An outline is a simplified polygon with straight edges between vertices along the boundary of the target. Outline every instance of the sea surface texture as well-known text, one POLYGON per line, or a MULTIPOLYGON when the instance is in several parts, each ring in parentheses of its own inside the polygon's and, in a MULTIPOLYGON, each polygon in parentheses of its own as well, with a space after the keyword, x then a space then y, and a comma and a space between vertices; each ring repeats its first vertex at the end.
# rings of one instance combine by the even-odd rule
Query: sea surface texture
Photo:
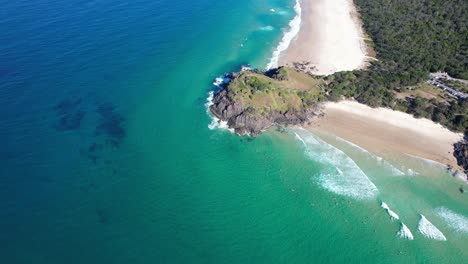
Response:
POLYGON ((247 63, 258 68, 266 68, 296 13, 294 0, 196 0, 192 1, 172 0, 20 0, 0 2, 0 262, 5 264, 30 263, 294 263, 462 263, 468 259, 468 195, 459 193, 461 182, 451 177, 439 165, 405 157, 390 162, 331 135, 315 135, 299 128, 273 129, 254 139, 238 136, 218 126, 210 126, 212 119, 206 110, 207 98, 216 78, 247 63))

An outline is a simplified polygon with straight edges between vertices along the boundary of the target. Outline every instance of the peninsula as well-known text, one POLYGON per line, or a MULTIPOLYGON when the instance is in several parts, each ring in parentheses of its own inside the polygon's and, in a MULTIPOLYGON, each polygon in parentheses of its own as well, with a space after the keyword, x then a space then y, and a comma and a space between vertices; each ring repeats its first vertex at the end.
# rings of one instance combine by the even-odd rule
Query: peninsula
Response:
POLYGON ((341 0, 317 1, 301 0, 301 28, 288 49, 281 53, 278 62, 282 66, 264 71, 246 70, 228 75, 229 82, 223 84, 220 91, 215 94, 210 110, 218 118, 240 135, 248 134, 255 136, 273 125, 300 125, 315 132, 331 133, 373 151, 388 151, 415 156, 439 162, 460 170, 468 171, 468 151, 467 142, 463 140, 463 133, 468 133, 468 99, 462 96, 453 96, 448 89, 435 85, 430 79, 430 72, 444 71, 458 79, 466 79, 468 72, 466 65, 466 30, 461 26, 467 24, 464 8, 447 8, 447 6, 467 6, 464 1, 426 1, 398 3, 379 0, 341 0), (334 19, 337 9, 341 19, 334 19))

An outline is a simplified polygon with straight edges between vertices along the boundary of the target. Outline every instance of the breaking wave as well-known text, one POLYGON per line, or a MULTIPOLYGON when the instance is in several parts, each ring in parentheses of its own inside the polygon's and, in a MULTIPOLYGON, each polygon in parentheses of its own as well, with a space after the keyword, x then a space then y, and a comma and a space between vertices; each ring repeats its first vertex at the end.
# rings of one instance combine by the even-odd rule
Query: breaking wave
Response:
POLYGON ((268 26, 264 26, 259 28, 259 30, 264 31, 273 31, 274 29, 274 27, 269 25, 268 26))
POLYGON ((356 148, 360 150, 365 153, 370 153, 369 151, 349 141, 337 136, 334 137, 339 141, 343 142, 356 148))
POLYGON ((408 168, 406 171, 406 174, 410 176, 415 176, 419 174, 417 172, 413 170, 408 168))
POLYGON ((367 150, 351 142, 339 137, 335 136, 335 138, 339 141, 343 142, 357 149, 373 158, 378 161, 381 165, 383 167, 391 171, 392 175, 397 176, 401 176, 406 174, 400 170, 390 163, 379 156, 377 156, 373 154, 367 150))
POLYGON ((367 176, 350 157, 340 150, 324 142, 316 137, 311 133, 301 128, 292 130, 294 133, 297 139, 302 142, 305 147, 307 155, 312 159, 322 164, 327 165, 322 168, 319 180, 320 185, 326 189, 337 194, 346 196, 361 200, 373 198, 377 195, 378 189, 367 176))
MULTIPOLYGON (((211 105, 213 105, 213 100, 215 92, 216 91, 210 91, 208 94, 205 105, 207 114, 209 115, 211 119, 211 123, 207 127, 211 130, 218 129, 222 129, 227 130, 231 132, 234 132, 234 130, 229 128, 227 122, 221 120, 212 114, 210 110, 211 105)), ((228 83, 229 83, 230 79, 225 77, 217 77, 213 83, 217 90, 221 89, 221 85, 228 83)))
POLYGON ((443 233, 434 225, 423 215, 421 213, 421 218, 418 225, 418 231, 425 237, 437 240, 445 241, 447 240, 443 233))
POLYGON ((414 237, 412 233, 408 227, 403 223, 401 223, 401 227, 399 232, 397 233, 399 237, 410 240, 414 240, 414 237))
POLYGON ((278 64, 280 53, 286 50, 289 46, 291 42, 296 36, 299 32, 301 24, 301 11, 302 13, 300 2, 299 0, 296 0, 296 5, 295 3, 294 9, 296 13, 296 16, 290 21, 289 26, 290 27, 289 31, 285 32, 282 38, 282 39, 276 49, 273 53, 272 57, 266 68, 269 69, 273 68, 278 67, 278 64))
POLYGON ((424 162, 431 165, 435 165, 439 166, 446 167, 446 165, 436 161, 428 159, 413 155, 405 153, 405 155, 409 156, 410 157, 424 162))
POLYGON ((461 233, 468 234, 468 218, 460 214, 454 212, 444 207, 440 207, 435 210, 438 215, 452 228, 456 230, 457 232, 461 233))
POLYGON ((381 205, 381 207, 385 209, 392 219, 400 220, 399 219, 399 215, 397 214, 389 208, 389 206, 384 202, 382 202, 381 205))

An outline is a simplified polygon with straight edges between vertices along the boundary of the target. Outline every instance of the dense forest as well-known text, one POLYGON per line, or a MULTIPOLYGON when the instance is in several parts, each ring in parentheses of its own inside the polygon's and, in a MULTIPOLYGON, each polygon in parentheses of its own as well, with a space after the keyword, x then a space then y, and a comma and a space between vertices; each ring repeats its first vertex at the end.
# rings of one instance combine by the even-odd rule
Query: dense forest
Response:
POLYGON ((367 70, 359 70, 351 72, 341 72, 327 77, 330 89, 330 99, 338 99, 342 96, 352 97, 361 102, 374 107, 381 106, 389 107, 408 112, 418 117, 428 117, 456 131, 468 131, 468 102, 453 100, 449 102, 442 103, 417 97, 404 100, 395 98, 396 90, 422 82, 429 78, 429 72, 446 71, 453 77, 468 79, 468 1, 464 0, 355 0, 363 22, 366 33, 371 36, 378 61, 372 62, 367 70))

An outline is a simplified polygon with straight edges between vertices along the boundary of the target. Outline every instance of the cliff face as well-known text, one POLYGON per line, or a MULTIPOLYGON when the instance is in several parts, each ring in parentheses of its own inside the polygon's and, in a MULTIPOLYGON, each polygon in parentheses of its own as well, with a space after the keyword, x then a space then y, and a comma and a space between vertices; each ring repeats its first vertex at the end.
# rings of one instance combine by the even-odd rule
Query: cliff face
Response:
POLYGON ((288 68, 281 68, 273 75, 267 76, 268 73, 264 73, 256 71, 245 71, 238 74, 230 74, 232 80, 227 84, 223 85, 223 89, 216 94, 213 99, 213 103, 210 107, 211 112, 220 119, 227 122, 228 126, 236 131, 236 133, 242 135, 248 134, 252 136, 257 136, 264 130, 276 124, 281 125, 292 125, 301 124, 309 119, 309 117, 313 114, 315 106, 322 98, 322 94, 317 81, 311 77, 288 68))
POLYGON ((242 102, 235 101, 229 98, 228 91, 222 90, 213 98, 213 104, 210 109, 213 114, 220 119, 228 122, 228 126, 234 129, 236 133, 242 135, 249 134, 252 136, 257 136, 264 130, 275 124, 286 125, 302 124, 304 122, 308 119, 311 113, 308 111, 290 111, 283 113, 276 111, 263 115, 258 115, 252 108, 246 108, 242 102))
POLYGON ((456 157, 458 165, 462 167, 465 171, 466 174, 468 174, 468 141, 461 141, 455 144, 454 145, 454 156, 456 157))

